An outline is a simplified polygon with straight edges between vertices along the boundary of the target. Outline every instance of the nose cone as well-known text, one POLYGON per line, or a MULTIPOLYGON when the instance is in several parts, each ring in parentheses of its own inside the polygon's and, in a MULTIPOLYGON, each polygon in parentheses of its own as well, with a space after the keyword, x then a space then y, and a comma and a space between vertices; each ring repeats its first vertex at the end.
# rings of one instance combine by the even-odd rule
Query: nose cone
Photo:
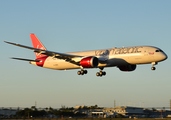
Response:
POLYGON ((161 56, 161 61, 163 61, 167 59, 169 57, 163 52, 161 56))
POLYGON ((165 53, 164 55, 164 59, 162 60, 166 60, 168 57, 165 53))
POLYGON ((166 60, 168 57, 164 52, 158 52, 156 53, 154 58, 156 59, 154 60, 158 62, 166 60))

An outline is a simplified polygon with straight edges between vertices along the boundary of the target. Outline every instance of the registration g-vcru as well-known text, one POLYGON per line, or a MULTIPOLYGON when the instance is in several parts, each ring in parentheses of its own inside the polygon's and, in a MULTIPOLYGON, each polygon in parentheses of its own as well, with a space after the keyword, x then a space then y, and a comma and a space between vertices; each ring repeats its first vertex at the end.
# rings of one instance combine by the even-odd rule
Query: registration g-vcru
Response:
POLYGON ((5 42, 14 45, 32 50, 35 52, 36 58, 35 60, 19 58, 11 58, 14 59, 28 61, 32 64, 41 67, 52 69, 62 70, 73 69, 81 69, 76 73, 79 75, 83 75, 88 73, 89 72, 85 69, 98 68, 101 70, 95 74, 98 76, 102 76, 106 75, 106 72, 102 70, 106 67, 116 67, 120 69, 122 71, 133 71, 136 69, 136 65, 141 64, 152 64, 151 70, 152 69, 153 70, 157 69, 153 66, 155 65, 159 62, 163 61, 167 59, 167 55, 159 48, 151 46, 142 46, 128 47, 116 48, 114 47, 110 49, 97 50, 89 51, 77 52, 67 53, 63 53, 55 52, 47 50, 44 46, 34 34, 30 34, 30 35, 32 41, 33 47, 30 47, 10 42, 4 41, 5 42))

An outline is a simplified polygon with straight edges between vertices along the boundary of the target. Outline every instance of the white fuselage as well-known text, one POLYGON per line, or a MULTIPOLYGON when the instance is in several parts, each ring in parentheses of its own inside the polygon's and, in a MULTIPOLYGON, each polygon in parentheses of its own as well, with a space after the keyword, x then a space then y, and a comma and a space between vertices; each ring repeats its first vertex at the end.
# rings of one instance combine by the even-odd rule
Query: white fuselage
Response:
MULTIPOLYGON (((158 48, 150 46, 134 46, 136 47, 131 47, 115 48, 99 50, 89 51, 80 52, 68 53, 66 54, 78 55, 86 57, 89 56, 94 56, 98 58, 99 60, 102 59, 106 61, 107 62, 100 62, 98 66, 96 67, 109 67, 122 65, 133 64, 133 65, 140 64, 146 64, 154 62, 159 62, 164 60, 168 57, 167 56, 163 51, 158 48)), ((76 69, 80 68, 80 66, 67 62, 64 60, 59 59, 52 57, 47 57, 42 67, 53 69, 63 70, 68 69, 76 69)), ((81 61, 79 60, 83 58, 76 58, 75 61, 81 61)), ((29 62, 32 64, 36 65, 36 63, 34 62, 29 62)))

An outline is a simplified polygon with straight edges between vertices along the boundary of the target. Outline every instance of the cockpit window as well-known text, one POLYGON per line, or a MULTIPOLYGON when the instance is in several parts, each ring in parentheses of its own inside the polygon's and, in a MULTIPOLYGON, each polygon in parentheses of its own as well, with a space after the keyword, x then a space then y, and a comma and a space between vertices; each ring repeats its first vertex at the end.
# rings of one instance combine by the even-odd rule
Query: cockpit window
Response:
POLYGON ((163 51, 159 49, 154 52, 163 52, 163 51))

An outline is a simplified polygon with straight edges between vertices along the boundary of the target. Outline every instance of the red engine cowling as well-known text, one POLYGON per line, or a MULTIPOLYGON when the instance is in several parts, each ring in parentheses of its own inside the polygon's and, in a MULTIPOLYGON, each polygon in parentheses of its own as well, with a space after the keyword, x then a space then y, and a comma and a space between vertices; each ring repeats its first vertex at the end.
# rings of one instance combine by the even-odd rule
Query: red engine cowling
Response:
POLYGON ((98 59, 99 58, 95 57, 90 56, 90 57, 83 58, 80 62, 80 65, 84 68, 90 68, 97 67, 99 63, 98 59))
POLYGON ((118 68, 122 71, 134 71, 136 69, 136 65, 125 65, 123 66, 118 66, 118 68))

